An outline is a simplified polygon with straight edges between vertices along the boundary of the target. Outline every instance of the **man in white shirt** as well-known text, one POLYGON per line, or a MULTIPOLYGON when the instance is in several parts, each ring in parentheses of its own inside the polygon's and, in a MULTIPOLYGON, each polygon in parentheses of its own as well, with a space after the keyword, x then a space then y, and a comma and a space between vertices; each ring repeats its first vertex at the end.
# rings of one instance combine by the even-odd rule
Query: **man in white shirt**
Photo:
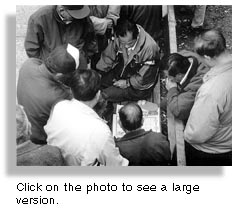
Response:
POLYGON ((88 166, 102 165, 107 166, 128 166, 128 160, 122 157, 119 152, 118 148, 115 147, 115 143, 110 130, 106 123, 99 117, 93 109, 93 107, 97 104, 100 97, 100 89, 99 91, 101 80, 99 74, 92 70, 81 70, 74 73, 70 84, 74 97, 72 100, 64 100, 56 104, 52 110, 51 115, 45 127, 44 128, 48 136, 47 140, 47 144, 56 146, 60 148, 67 165, 88 166))
POLYGON ((211 30, 201 34, 201 35, 196 38, 195 43, 195 50, 204 60, 211 69, 207 72, 203 78, 203 83, 199 89, 196 96, 193 108, 192 108, 184 133, 186 144, 186 153, 187 165, 209 165, 213 166, 218 165, 223 166, 232 164, 232 58, 230 53, 226 49, 225 37, 218 30, 211 30))

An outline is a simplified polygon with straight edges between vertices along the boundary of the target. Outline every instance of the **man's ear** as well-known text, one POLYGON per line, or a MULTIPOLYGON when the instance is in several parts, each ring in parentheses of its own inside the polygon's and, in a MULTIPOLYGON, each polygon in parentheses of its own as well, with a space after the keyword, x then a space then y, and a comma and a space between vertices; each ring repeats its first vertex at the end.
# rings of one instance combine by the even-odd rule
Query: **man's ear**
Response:
POLYGON ((126 132, 126 130, 123 126, 120 119, 119 118, 118 122, 123 131, 126 132))
POLYGON ((210 61, 211 59, 211 57, 206 55, 204 55, 204 58, 210 61))
POLYGON ((120 119, 119 118, 118 122, 121 128, 123 129, 123 127, 120 119))
POLYGON ((97 90, 99 91, 97 92, 95 98, 96 96, 96 101, 99 101, 101 94, 101 90, 97 90))

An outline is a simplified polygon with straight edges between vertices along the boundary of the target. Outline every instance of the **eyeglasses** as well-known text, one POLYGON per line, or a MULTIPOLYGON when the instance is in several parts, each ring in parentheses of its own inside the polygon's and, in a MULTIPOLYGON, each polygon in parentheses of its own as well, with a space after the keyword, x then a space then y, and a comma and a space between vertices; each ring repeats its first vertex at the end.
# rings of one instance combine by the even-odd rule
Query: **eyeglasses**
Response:
POLYGON ((74 18, 73 18, 63 6, 62 6, 60 7, 59 8, 58 13, 60 16, 62 20, 63 21, 67 24, 72 22, 74 18))
POLYGON ((133 39, 133 40, 127 42, 123 41, 119 38, 118 38, 120 45, 125 46, 123 47, 128 48, 133 47, 133 46, 136 42, 137 41, 133 39))

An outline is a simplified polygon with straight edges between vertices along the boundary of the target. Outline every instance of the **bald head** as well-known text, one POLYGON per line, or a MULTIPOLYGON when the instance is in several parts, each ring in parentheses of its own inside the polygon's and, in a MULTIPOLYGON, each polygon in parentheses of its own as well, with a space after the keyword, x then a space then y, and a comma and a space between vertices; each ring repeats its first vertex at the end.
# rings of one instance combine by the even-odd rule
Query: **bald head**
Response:
POLYGON ((129 130, 127 131, 132 131, 137 129, 141 127, 142 126, 142 122, 143 114, 141 109, 139 105, 135 103, 129 103, 121 108, 119 112, 119 115, 121 123, 124 129, 129 130))

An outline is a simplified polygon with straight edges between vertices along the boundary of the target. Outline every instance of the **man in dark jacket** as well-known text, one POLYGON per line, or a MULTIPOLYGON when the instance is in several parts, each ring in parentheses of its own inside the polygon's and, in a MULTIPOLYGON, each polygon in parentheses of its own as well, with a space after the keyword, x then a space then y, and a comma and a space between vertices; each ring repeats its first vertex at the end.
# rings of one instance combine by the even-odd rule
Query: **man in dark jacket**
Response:
POLYGON ((135 23, 140 25, 144 28, 146 32, 150 34, 157 43, 159 39, 159 35, 161 35, 162 30, 162 5, 122 5, 121 8, 120 13, 120 17, 124 17, 135 22, 135 23))
POLYGON ((187 51, 182 51, 179 53, 174 53, 169 56, 166 63, 165 70, 168 77, 166 83, 166 87, 168 91, 166 99, 162 101, 161 106, 162 109, 166 109, 166 104, 173 115, 177 118, 184 121, 185 125, 188 118, 194 102, 196 94, 199 88, 203 82, 203 77, 210 69, 199 56, 195 53, 187 51))
POLYGON ((48 57, 49 53, 53 50, 58 46, 69 43, 79 49, 81 54, 80 59, 80 64, 79 69, 86 68, 87 64, 88 56, 92 56, 93 54, 97 52, 97 48, 95 35, 92 23, 88 16, 90 12, 88 6, 82 5, 53 5, 49 6, 45 6, 41 8, 29 17, 27 32, 25 40, 25 49, 28 56, 40 59, 44 61, 48 57))
POLYGON ((17 166, 58 166, 65 165, 65 163, 63 157, 59 148, 53 146, 47 145, 39 145, 35 144, 29 140, 30 135, 31 131, 31 125, 24 111, 23 107, 17 104, 16 107, 16 116, 17 136, 16 140, 17 144, 17 166))
POLYGON ((119 120, 120 125, 126 134, 121 138, 116 140, 116 144, 119 149, 121 155, 129 160, 129 166, 137 166, 168 165, 170 158, 170 152, 169 143, 166 139, 162 134, 150 131, 146 131, 141 128, 143 124, 143 115, 142 110, 138 104, 134 103, 130 103, 120 108, 119 114, 120 122, 119 120))
POLYGON ((32 132, 31 139, 34 143, 41 144, 46 144, 46 134, 43 127, 46 124, 49 117, 52 105, 53 105, 60 100, 67 99, 71 99, 71 93, 70 89, 64 85, 58 80, 57 73, 60 73, 64 75, 74 71, 79 65, 79 50, 68 44, 66 49, 64 46, 59 46, 54 49, 49 55, 45 63, 41 60, 36 58, 31 58, 26 61, 21 68, 19 72, 19 76, 17 88, 17 95, 18 103, 24 107, 29 120, 32 125, 32 132))

